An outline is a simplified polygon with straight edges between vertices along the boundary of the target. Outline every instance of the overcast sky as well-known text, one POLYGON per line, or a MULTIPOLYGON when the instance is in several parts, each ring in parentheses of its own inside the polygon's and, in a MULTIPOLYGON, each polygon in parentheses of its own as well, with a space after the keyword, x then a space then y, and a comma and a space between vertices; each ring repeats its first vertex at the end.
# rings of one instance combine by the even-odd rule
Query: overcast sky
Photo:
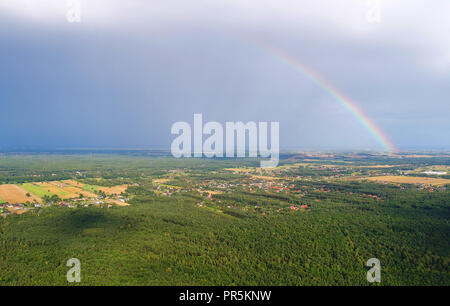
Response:
POLYGON ((67 11, 73 8, 74 1, 56 0, 0 0, 0 148, 60 148, 64 147, 115 148, 169 148, 174 136, 170 134, 170 126, 176 121, 193 122, 193 113, 202 113, 205 121, 280 121, 280 147, 285 148, 314 149, 382 149, 366 129, 325 90, 281 59, 263 48, 256 41, 278 48, 311 67, 357 104, 399 149, 450 149, 450 0, 398 0, 380 1, 379 22, 376 18, 376 1, 346 0, 316 0, 312 1, 262 0, 157 1, 141 0, 81 0, 81 22, 68 22, 67 11))

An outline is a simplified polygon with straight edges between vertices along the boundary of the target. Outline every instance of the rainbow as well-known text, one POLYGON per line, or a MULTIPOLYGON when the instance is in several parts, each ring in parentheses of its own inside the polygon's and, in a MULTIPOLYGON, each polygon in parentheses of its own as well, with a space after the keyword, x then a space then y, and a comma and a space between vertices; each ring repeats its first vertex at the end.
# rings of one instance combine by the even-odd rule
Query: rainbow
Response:
POLYGON ((308 67, 295 58, 281 50, 272 46, 267 45, 260 42, 255 43, 270 53, 275 55, 283 60, 292 67, 299 71, 320 87, 326 91, 354 117, 358 120, 358 121, 373 137, 384 149, 390 153, 398 151, 396 148, 386 135, 382 132, 380 128, 376 126, 368 116, 364 114, 362 110, 358 107, 356 103, 342 93, 328 81, 317 72, 308 67))

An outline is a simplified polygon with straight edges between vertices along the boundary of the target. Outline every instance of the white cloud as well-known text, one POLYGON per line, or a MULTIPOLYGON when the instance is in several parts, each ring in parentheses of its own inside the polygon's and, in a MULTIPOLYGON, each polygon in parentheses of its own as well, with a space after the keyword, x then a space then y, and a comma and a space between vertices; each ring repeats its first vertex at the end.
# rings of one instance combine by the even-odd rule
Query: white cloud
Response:
MULTIPOLYGON (((313 1, 299 0, 161 0, 157 1, 147 0, 80 0, 83 31, 92 25, 96 26, 101 25, 114 31, 118 29, 134 31, 157 31, 167 26, 183 29, 194 25, 198 30, 215 28, 229 31, 250 32, 257 31, 264 32, 269 31, 280 37, 286 35, 295 41, 297 32, 317 34, 318 37, 338 37, 347 41, 365 42, 369 45, 379 44, 391 47, 410 48, 423 57, 419 61, 424 65, 437 71, 447 71, 450 67, 450 0, 379 0, 381 23, 370 23, 367 19, 367 14, 375 0, 317 0, 313 1)), ((0 0, 0 16, 5 15, 26 22, 48 26, 65 23, 69 3, 77 0, 0 0)))
MULTIPOLYGON (((14 17, 19 18, 24 21, 44 25, 53 25, 51 24, 66 22, 66 15, 69 9, 78 1, 76 0, 0 0, 0 14, 5 14, 14 17)), ((108 0, 78 0, 81 6, 81 12, 83 20, 89 23, 96 24, 100 23, 105 24, 114 23, 120 12, 120 2, 116 0, 106 1, 108 0)), ((122 1, 122 5, 128 7, 134 1, 122 1)))

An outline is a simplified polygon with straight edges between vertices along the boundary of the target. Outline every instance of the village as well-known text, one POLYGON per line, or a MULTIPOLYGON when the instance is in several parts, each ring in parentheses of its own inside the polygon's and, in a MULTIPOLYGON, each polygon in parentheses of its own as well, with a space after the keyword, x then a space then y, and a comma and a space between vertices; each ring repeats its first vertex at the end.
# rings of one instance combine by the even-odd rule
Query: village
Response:
POLYGON ((208 179, 198 179, 191 173, 170 172, 164 179, 155 180, 154 185, 159 195, 168 196, 186 193, 194 193, 200 196, 195 204, 199 207, 211 209, 220 212, 229 209, 255 212, 263 215, 287 212, 303 212, 313 209, 316 204, 337 198, 346 198, 356 201, 363 202, 367 201, 384 202, 386 197, 375 192, 369 192, 362 190, 353 190, 352 182, 366 182, 384 185, 389 185, 400 190, 411 188, 432 192, 445 190, 450 180, 421 177, 394 175, 390 172, 385 171, 388 167, 384 165, 365 166, 296 163, 292 165, 281 166, 272 170, 257 168, 226 168, 218 172, 212 172, 208 179), (299 174, 298 167, 302 167, 306 173, 310 169, 316 171, 322 171, 325 175, 316 176, 299 174), (274 203, 273 199, 277 199, 276 206, 274 203), (361 171, 364 166, 365 172, 361 171), (222 177, 229 174, 227 178, 222 177))
POLYGON ((163 196, 171 196, 181 194, 196 194, 198 199, 195 206, 221 212, 225 209, 238 209, 244 211, 258 212, 263 215, 270 213, 285 211, 293 212, 300 211, 305 211, 311 209, 310 201, 301 198, 308 192, 299 188, 293 181, 304 179, 308 180, 308 178, 296 177, 287 177, 267 176, 254 174, 252 169, 226 169, 218 173, 212 173, 218 175, 232 173, 236 177, 227 179, 219 178, 215 179, 213 174, 211 179, 197 179, 194 175, 187 176, 184 172, 181 176, 180 173, 170 173, 166 178, 153 181, 154 186, 157 193, 163 196), (239 200, 235 198, 242 194, 248 196, 252 195, 257 196, 269 196, 272 194, 279 194, 287 200, 289 196, 289 204, 281 208, 277 204, 275 209, 268 207, 263 199, 261 203, 253 205, 244 200, 239 200), (168 185, 169 181, 172 185, 168 185))
MULTIPOLYGON (((128 192, 128 187, 140 187, 150 192, 156 197, 165 197, 180 196, 195 199, 195 205, 200 208, 206 208, 218 212, 236 210, 264 215, 289 212, 290 213, 310 211, 317 204, 335 198, 350 198, 354 201, 385 201, 385 197, 374 192, 357 191, 348 186, 351 182, 360 181, 374 184, 389 185, 402 190, 412 185, 418 190, 433 192, 445 189, 450 180, 444 178, 422 177, 402 175, 394 175, 388 171, 390 167, 383 165, 375 166, 335 165, 307 163, 286 164, 274 169, 264 169, 257 167, 225 168, 210 172, 208 178, 186 169, 173 169, 158 177, 142 177, 136 182, 128 180, 127 184, 113 185, 112 181, 99 178, 91 180, 89 184, 79 180, 72 179, 0 185, 0 214, 4 216, 36 211, 45 207, 64 207, 71 208, 92 206, 106 208, 117 206, 128 206, 134 192, 128 192)), ((75 176, 82 176, 79 171, 75 176)))

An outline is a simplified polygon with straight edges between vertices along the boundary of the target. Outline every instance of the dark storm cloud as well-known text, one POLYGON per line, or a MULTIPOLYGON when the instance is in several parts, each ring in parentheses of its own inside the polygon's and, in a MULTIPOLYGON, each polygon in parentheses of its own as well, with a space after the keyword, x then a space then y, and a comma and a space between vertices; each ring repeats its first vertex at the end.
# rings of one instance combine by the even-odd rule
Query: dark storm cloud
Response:
MULTIPOLYGON (((81 23, 67 23, 64 14, 67 8, 54 1, 43 1, 39 8, 24 10, 20 0, 0 4, 0 62, 0 98, 3 116, 0 125, 1 146, 88 147, 168 147, 171 141, 170 126, 175 121, 192 121, 193 112, 203 113, 205 121, 280 121, 281 147, 342 149, 380 148, 367 131, 322 88, 253 41, 262 40, 283 50, 312 67, 358 104, 391 138, 398 146, 408 148, 448 148, 450 143, 448 116, 450 112, 450 53, 443 35, 450 30, 449 22, 439 14, 423 16, 413 24, 413 13, 420 10, 422 1, 403 1, 403 7, 387 5, 383 10, 381 24, 369 24, 365 19, 365 8, 349 0, 334 8, 325 6, 326 2, 281 1, 276 7, 271 1, 238 3, 218 1, 207 10, 199 9, 205 2, 167 2, 131 1, 121 5, 116 1, 91 1, 83 6, 81 23)), ((434 12, 439 12, 449 7, 446 2, 436 1, 434 12)))

